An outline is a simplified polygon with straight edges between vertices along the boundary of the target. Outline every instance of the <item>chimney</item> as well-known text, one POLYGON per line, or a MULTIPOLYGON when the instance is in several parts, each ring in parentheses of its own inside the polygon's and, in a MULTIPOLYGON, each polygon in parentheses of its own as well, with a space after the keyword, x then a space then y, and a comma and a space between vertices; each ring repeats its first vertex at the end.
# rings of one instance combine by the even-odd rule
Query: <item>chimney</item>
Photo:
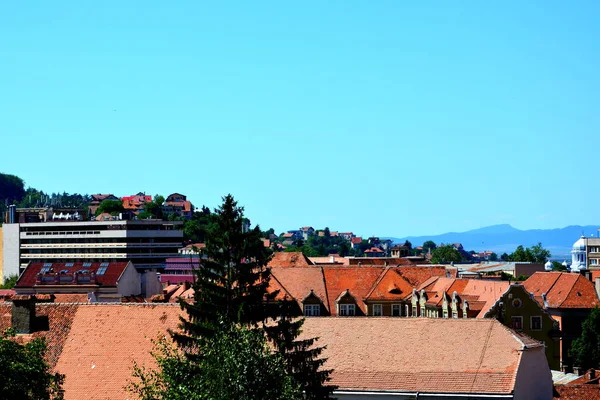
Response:
POLYGON ((582 376, 583 374, 583 370, 582 368, 578 366, 574 366, 573 369, 575 374, 579 376, 582 376))
POLYGON ((33 332, 35 317, 36 317, 35 310, 35 296, 27 295, 15 295, 12 299, 13 303, 11 323, 13 328, 17 334, 29 334, 33 332))
POLYGON ((330 263, 334 263, 335 261, 335 257, 334 256, 330 256, 330 263))

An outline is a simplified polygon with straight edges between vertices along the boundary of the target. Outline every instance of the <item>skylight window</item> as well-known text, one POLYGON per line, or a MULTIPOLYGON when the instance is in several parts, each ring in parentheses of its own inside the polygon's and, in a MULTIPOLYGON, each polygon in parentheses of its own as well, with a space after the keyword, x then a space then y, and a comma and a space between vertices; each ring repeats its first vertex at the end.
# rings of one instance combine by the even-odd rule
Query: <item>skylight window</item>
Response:
POLYGON ((109 263, 108 262, 104 262, 100 264, 100 267, 108 267, 109 265, 109 263))
POLYGON ((52 267, 52 263, 45 263, 44 262, 43 267, 52 267))
POLYGON ((98 275, 104 275, 108 267, 106 266, 102 266, 99 268, 98 269, 96 273, 98 275))
POLYGON ((44 274, 48 272, 50 268, 51 267, 43 267, 40 271, 41 274, 44 274))
POLYGON ((83 262, 83 267, 89 267, 87 268, 91 267, 92 263, 90 262, 85 262, 84 264, 83 262))
POLYGON ((67 263, 66 262, 65 267, 73 267, 74 265, 74 263, 67 263))

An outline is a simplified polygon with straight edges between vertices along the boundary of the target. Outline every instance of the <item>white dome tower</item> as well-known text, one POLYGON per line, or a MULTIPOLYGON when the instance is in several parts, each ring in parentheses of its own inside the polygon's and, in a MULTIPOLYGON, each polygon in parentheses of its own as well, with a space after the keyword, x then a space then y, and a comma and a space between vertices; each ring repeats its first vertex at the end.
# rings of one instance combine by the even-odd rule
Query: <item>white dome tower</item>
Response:
POLYGON ((552 271, 553 267, 553 266, 552 262, 548 260, 545 264, 544 266, 546 271, 552 271))
POLYGON ((586 238, 582 235, 580 239, 574 243, 571 252, 572 256, 571 271, 576 272, 587 269, 586 250, 586 238))

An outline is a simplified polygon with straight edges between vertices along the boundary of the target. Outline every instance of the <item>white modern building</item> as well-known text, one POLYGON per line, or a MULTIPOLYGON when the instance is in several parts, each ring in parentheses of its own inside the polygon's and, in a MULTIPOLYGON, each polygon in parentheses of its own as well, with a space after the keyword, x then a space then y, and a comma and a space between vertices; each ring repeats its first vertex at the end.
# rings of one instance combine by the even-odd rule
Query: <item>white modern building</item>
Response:
POLYGON ((98 221, 70 221, 64 221, 17 223, 4 223, 3 228, 3 277, 22 273, 29 262, 116 262, 131 261, 136 268, 141 271, 163 268, 166 258, 177 256, 183 240, 182 221, 143 220, 129 221, 120 220, 98 221))

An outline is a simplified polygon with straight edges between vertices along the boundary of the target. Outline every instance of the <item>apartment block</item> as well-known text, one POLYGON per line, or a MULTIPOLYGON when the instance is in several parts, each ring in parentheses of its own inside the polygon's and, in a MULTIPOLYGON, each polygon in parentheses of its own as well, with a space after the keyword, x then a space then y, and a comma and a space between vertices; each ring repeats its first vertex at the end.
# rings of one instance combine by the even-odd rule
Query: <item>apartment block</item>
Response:
POLYGON ((125 221, 121 220, 99 221, 77 221, 67 220, 59 222, 11 223, 3 224, 3 258, 4 276, 22 273, 29 262, 108 262, 131 261, 138 270, 164 268, 166 258, 177 256, 183 240, 182 221, 147 220, 125 221))

